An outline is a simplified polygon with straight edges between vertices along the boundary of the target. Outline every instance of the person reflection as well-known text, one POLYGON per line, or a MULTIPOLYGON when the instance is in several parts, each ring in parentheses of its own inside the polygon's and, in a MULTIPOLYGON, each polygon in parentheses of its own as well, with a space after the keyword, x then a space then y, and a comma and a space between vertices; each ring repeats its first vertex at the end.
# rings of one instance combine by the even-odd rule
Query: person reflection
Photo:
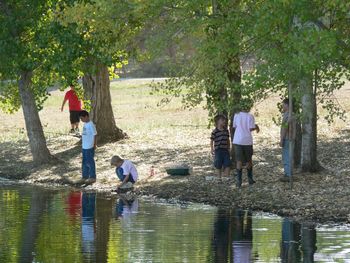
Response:
POLYGON ((316 230, 314 225, 302 225, 301 230, 301 249, 303 253, 303 263, 313 263, 314 261, 314 255, 317 249, 316 244, 316 239, 317 241, 316 234, 316 230))
POLYGON ((82 250, 84 258, 84 262, 94 262, 94 256, 96 252, 95 245, 95 235, 96 231, 95 216, 95 211, 96 193, 89 193, 83 192, 82 197, 82 250))
POLYGON ((69 194, 66 201, 67 206, 66 210, 68 213, 70 220, 74 222, 77 220, 80 220, 81 210, 81 203, 82 193, 79 191, 73 191, 69 193, 69 194))
POLYGON ((282 224, 282 232, 281 257, 282 263, 296 263, 301 261, 301 254, 299 249, 300 241, 300 226, 298 223, 294 222, 287 218, 284 218, 282 224))
POLYGON ((229 247, 230 242, 229 240, 231 231, 230 230, 231 221, 230 212, 229 210, 219 209, 217 213, 217 214, 214 225, 213 245, 214 251, 214 262, 220 263, 223 262, 228 262, 229 254, 229 247))
POLYGON ((128 198, 121 195, 119 198, 119 199, 116 204, 116 214, 118 219, 122 219, 122 218, 126 219, 130 218, 130 216, 137 213, 138 211, 138 199, 128 198))
POLYGON ((252 241, 253 237, 252 226, 252 215, 250 211, 236 210, 233 225, 233 240, 232 244, 233 250, 233 263, 248 263, 252 262, 252 241))

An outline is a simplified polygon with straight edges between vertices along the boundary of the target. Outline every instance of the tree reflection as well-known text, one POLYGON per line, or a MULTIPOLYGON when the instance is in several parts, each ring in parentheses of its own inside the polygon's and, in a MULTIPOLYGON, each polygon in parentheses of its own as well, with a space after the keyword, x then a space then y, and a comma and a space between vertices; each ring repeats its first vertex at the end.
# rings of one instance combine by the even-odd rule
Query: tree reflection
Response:
POLYGON ((316 251, 316 231, 314 225, 302 225, 287 218, 284 218, 282 225, 282 236, 281 253, 281 257, 282 263, 300 263, 298 262, 310 263, 314 262, 314 254, 316 251))

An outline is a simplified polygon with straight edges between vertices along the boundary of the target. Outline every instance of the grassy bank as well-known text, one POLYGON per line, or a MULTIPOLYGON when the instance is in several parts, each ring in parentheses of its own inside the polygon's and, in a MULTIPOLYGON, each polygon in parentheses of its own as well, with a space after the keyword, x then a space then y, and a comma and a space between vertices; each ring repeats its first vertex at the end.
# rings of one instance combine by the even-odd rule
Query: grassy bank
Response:
MULTIPOLYGON (((202 202, 218 205, 230 205, 294 216, 303 220, 348 221, 350 212, 350 191, 346 185, 350 178, 349 142, 350 128, 347 123, 337 120, 330 126, 322 117, 323 111, 320 107, 319 134, 319 160, 326 169, 322 173, 298 175, 292 191, 288 184, 277 181, 282 172, 280 149, 278 145, 279 128, 273 123, 272 118, 278 116, 276 107, 279 97, 273 96, 267 100, 258 104, 253 110, 262 131, 255 138, 255 176, 257 183, 252 187, 245 186, 240 190, 236 189, 232 178, 218 179, 211 177, 215 172, 212 167, 212 158, 209 151, 209 137, 210 131, 207 127, 207 112, 200 106, 191 110, 184 110, 180 99, 173 99, 170 104, 160 107, 156 106, 162 97, 150 94, 150 80, 126 80, 113 82, 111 90, 112 102, 117 125, 129 134, 130 139, 97 147, 96 157, 98 178, 94 188, 109 190, 114 189, 117 182, 114 173, 109 164, 110 157, 114 154, 119 154, 133 161, 137 164, 141 179, 136 190, 141 194, 155 195, 160 197, 202 202), (187 163, 193 167, 193 174, 185 178, 168 178, 163 168, 174 163, 187 163), (153 177, 149 177, 153 166, 156 173, 153 177)), ((68 135, 69 125, 68 111, 61 113, 59 109, 64 93, 54 90, 40 113, 50 151, 66 163, 52 166, 36 167, 32 165, 21 112, 11 115, 0 113, 0 176, 19 179, 29 182, 63 183, 65 178, 76 179, 80 177, 81 158, 79 140, 68 135)), ((335 95, 346 111, 350 112, 350 84, 335 95)))

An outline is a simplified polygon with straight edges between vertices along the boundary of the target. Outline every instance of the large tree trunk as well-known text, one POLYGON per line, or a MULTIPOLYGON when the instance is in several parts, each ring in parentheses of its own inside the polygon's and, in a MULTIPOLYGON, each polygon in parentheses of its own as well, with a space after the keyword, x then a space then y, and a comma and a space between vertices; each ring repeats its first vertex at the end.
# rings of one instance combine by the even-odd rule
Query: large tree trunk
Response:
POLYGON ((294 153, 294 166, 295 168, 299 168, 301 164, 302 143, 302 131, 301 122, 298 120, 296 120, 295 130, 295 134, 294 153))
POLYGON ((20 78, 18 84, 21 101, 25 122, 30 148, 34 162, 39 163, 45 163, 53 159, 46 145, 46 141, 36 105, 35 100, 30 87, 31 83, 32 72, 25 71, 20 73, 20 78))
POLYGON ((126 134, 120 129, 116 125, 115 121, 112 107, 111 103, 110 86, 108 67, 102 63, 96 62, 96 68, 94 74, 86 73, 83 78, 83 82, 84 92, 85 99, 89 100, 91 104, 90 115, 91 120, 95 123, 98 135, 97 134, 97 139, 98 143, 103 143, 120 140, 126 137, 126 134))
POLYGON ((301 167, 304 172, 316 172, 319 168, 317 160, 317 112, 316 97, 313 88, 312 82, 310 78, 301 81, 302 101, 302 146, 301 167))
MULTIPOLYGON (((227 73, 231 85, 230 90, 230 95, 228 104, 230 109, 229 114, 229 129, 231 137, 231 144, 232 144, 234 133, 233 124, 233 120, 235 113, 237 113, 240 109, 240 102, 242 94, 239 86, 241 83, 241 79, 242 75, 240 61, 238 54, 237 56, 232 57, 229 61, 230 63, 228 64, 227 73)), ((233 145, 231 145, 231 158, 232 164, 235 168, 236 159, 235 158, 235 154, 233 145)))

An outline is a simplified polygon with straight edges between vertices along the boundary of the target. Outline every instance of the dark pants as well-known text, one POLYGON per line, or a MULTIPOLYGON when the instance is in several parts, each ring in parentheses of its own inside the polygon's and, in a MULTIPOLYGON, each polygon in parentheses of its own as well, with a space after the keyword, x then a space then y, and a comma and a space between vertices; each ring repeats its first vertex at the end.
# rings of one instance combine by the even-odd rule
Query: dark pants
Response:
POLYGON ((82 149, 82 175, 84 179, 93 178, 91 179, 96 179, 96 171, 94 157, 95 153, 95 149, 93 148, 89 149, 82 149))
MULTIPOLYGON (((121 182, 123 182, 126 176, 126 175, 123 174, 123 169, 121 168, 117 168, 116 171, 117 176, 121 182)), ((135 182, 131 174, 130 174, 127 182, 131 182, 133 185, 135 182)))

